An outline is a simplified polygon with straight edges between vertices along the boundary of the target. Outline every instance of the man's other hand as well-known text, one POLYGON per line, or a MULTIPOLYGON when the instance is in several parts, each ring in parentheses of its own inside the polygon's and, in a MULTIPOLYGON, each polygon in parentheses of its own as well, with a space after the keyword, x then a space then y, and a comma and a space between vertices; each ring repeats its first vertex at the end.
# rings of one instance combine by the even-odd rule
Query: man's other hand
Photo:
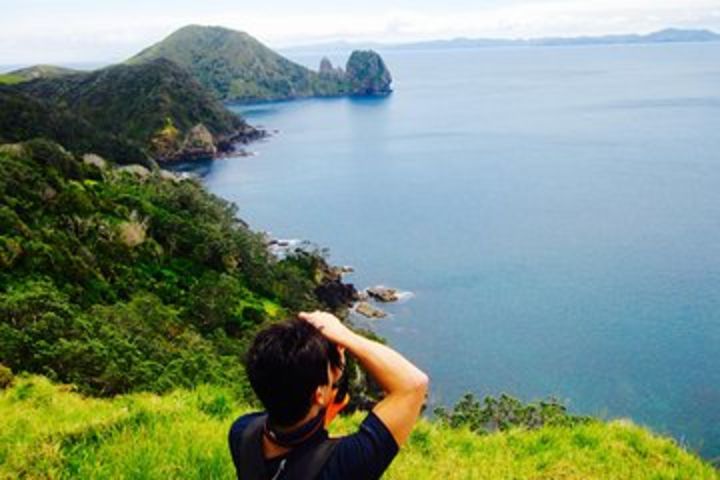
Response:
POLYGON ((298 318, 306 321, 314 326, 330 341, 341 347, 347 347, 352 340, 355 334, 340 321, 337 317, 330 313, 319 311, 315 311, 311 313, 303 312, 298 313, 298 318))

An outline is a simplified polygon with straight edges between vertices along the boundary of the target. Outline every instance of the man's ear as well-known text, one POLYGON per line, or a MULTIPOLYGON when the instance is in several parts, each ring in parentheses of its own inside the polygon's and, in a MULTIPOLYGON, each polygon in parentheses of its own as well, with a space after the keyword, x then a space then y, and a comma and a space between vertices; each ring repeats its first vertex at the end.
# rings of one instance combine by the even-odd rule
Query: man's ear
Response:
POLYGON ((313 398, 314 403, 322 407, 327 406, 329 400, 327 397, 327 389, 321 385, 316 388, 313 398))

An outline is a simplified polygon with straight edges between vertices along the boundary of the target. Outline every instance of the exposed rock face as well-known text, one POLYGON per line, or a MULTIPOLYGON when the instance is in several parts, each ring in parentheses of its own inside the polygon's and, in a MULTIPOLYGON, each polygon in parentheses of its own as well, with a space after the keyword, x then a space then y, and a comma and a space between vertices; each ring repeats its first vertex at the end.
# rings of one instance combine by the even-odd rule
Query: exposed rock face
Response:
POLYGON ((368 288, 367 291, 368 295, 382 302, 393 302, 399 300, 398 294, 396 289, 379 286, 368 288))
POLYGON ((201 124, 196 125, 188 132, 181 150, 183 156, 195 158, 206 157, 215 157, 217 150, 214 137, 204 124, 201 124))
POLYGON ((339 279, 326 280, 326 281, 315 289, 315 295, 319 300, 333 310, 350 305, 357 299, 357 291, 353 285, 344 283, 339 279))
POLYGON ((359 302, 355 307, 355 311, 360 314, 369 318, 383 318, 387 316, 387 314, 381 310, 377 308, 366 302, 359 302))
POLYGON ((319 69, 319 73, 322 74, 330 74, 334 73, 334 68, 331 62, 327 57, 323 57, 320 63, 319 69))
POLYGON ((200 123, 191 128, 183 138, 181 133, 170 121, 165 127, 157 132, 152 140, 152 154, 162 164, 185 161, 215 158, 221 155, 237 152, 236 144, 247 144, 252 141, 264 137, 266 132, 246 124, 243 125, 231 134, 215 135, 204 124, 200 123))
POLYGON ((339 67, 334 67, 331 62, 327 57, 323 57, 320 63, 319 70, 320 77, 324 77, 339 80, 343 80, 345 75, 344 71, 339 67))
POLYGON ((380 55, 372 50, 354 51, 348 60, 346 68, 346 78, 353 95, 386 95, 392 92, 390 87, 392 80, 391 75, 380 55))

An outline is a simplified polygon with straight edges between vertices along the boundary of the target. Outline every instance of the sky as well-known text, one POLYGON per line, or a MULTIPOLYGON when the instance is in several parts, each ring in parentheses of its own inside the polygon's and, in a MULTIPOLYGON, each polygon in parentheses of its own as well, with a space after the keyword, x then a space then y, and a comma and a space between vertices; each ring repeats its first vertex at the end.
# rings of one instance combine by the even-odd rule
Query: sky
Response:
POLYGON ((599 35, 617 33, 644 33, 668 27, 711 29, 720 32, 720 0, 383 0, 344 1, 310 0, 247 1, 243 0, 0 0, 0 65, 46 63, 113 62, 122 60, 187 24, 219 25, 247 32, 274 48, 341 40, 401 43, 422 40, 463 37, 502 38, 525 38, 547 36, 599 35))

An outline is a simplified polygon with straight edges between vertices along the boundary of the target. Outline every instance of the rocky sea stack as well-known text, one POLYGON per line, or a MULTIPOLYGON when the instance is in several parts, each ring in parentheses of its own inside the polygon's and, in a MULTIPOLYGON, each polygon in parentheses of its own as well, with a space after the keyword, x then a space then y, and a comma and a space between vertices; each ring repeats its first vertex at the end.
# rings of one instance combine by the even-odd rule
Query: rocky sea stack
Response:
POLYGON ((346 77, 350 89, 353 95, 385 95, 391 93, 391 89, 392 77, 381 56, 377 53, 371 50, 364 51, 354 51, 348 60, 346 68, 346 77))

